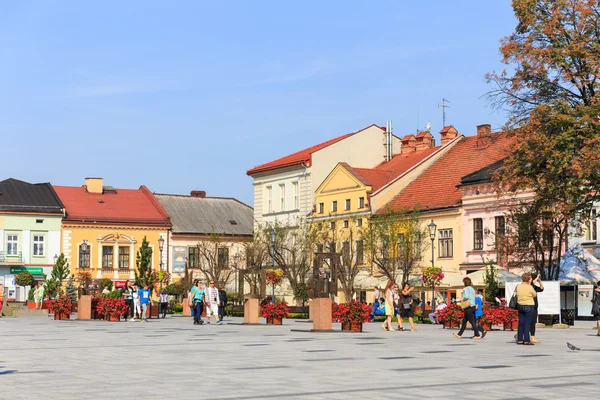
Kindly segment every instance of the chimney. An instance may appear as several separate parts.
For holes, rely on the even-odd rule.
[[[190,194],[191,197],[204,198],[206,197],[206,193],[205,191],[193,190]]]
[[[441,140],[442,147],[443,146],[453,140],[458,136],[458,132],[452,125],[444,127],[440,132]]]
[[[479,149],[483,149],[488,147],[491,143],[491,126],[492,125],[488,124],[477,125],[477,148]]]
[[[99,178],[89,177],[85,179],[85,186],[87,190],[88,193],[102,194],[103,192],[103,178]]]
[[[431,133],[427,131],[423,131],[423,132],[418,133],[416,137],[415,136],[416,142],[416,151],[419,151],[431,148],[435,146],[435,140],[431,134]]]
[[[416,140],[414,135],[410,134],[401,139],[401,154],[405,154],[416,151]]]

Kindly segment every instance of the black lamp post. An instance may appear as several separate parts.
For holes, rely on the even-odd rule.
[[[434,266],[434,244],[436,232],[437,225],[435,224],[433,220],[431,220],[431,223],[427,225],[428,227],[431,243],[432,255],[431,264],[433,268]],[[435,304],[434,306],[435,300],[435,284],[432,284],[432,296],[431,305],[432,311],[430,312],[434,312]]]
[[[273,270],[275,267],[275,256],[274,258],[275,253],[276,233],[274,229],[273,229],[270,234],[271,247],[271,251]],[[274,283],[272,283],[272,302],[275,303]]]
[[[158,239],[160,258],[159,263],[159,267],[161,272],[163,271],[163,259],[162,255],[165,241],[163,237],[162,236]],[[160,294],[162,294],[162,287],[163,279],[161,279],[160,278],[159,303],[160,305]],[[162,274],[161,274],[161,278],[163,278]]]

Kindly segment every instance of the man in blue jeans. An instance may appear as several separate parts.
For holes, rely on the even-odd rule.
[[[477,295],[475,299],[476,308],[475,315],[475,319],[477,327],[477,328],[481,333],[481,338],[485,337],[486,333],[487,333],[482,327],[479,321],[482,316],[483,312],[483,305],[482,290],[478,289],[480,290],[477,290]]]
[[[148,307],[150,303],[151,295],[148,284],[144,284],[144,288],[139,292],[140,304],[142,308],[142,315],[141,322],[147,322],[147,313]]]

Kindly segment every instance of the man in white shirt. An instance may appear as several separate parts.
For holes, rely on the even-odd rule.
[[[378,287],[377,286],[374,288],[373,303],[379,300],[380,296],[380,292]]]
[[[220,297],[218,289],[215,286],[215,282],[211,280],[208,288],[205,292],[205,298],[207,314],[207,320],[206,324],[210,324],[211,315],[215,315],[216,323],[221,325],[222,321],[219,318],[218,308],[220,301]]]
[[[445,300],[439,300],[434,312],[433,312],[429,314],[429,318],[432,324],[439,324],[439,321],[437,320],[438,314],[441,310],[445,309],[447,306],[444,301]]]

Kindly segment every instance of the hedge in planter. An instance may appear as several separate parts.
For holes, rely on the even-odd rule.
[[[35,282],[35,280],[32,274],[28,272],[21,272],[15,276],[15,281],[17,285],[23,287],[28,286],[32,286]]]

